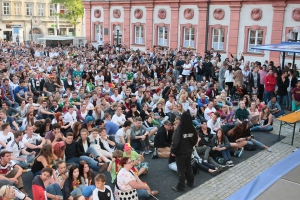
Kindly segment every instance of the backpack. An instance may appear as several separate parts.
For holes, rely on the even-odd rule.
[[[246,144],[248,145],[244,146],[244,149],[248,151],[255,151],[257,147],[258,146],[254,145]]]
[[[191,163],[194,176],[195,175],[199,173],[198,162],[199,161],[195,158],[192,158]]]

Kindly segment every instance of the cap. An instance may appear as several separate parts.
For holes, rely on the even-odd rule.
[[[123,150],[126,151],[133,149],[132,148],[130,144],[129,143],[125,143],[124,146]]]
[[[8,150],[2,150],[0,153],[0,157],[2,157],[7,153],[14,153],[12,151]]]
[[[84,187],[83,191],[82,189],[82,195],[86,198],[90,197],[93,193],[93,192],[96,187],[94,185],[91,185],[89,186]]]

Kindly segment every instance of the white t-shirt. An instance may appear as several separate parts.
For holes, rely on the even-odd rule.
[[[97,86],[102,86],[104,81],[104,77],[102,74],[101,76],[97,75],[95,78],[96,87]]]
[[[217,112],[216,111],[216,110],[213,106],[212,109],[209,109],[209,107],[207,107],[204,112],[204,116],[207,122],[210,118],[210,114],[213,113]]]
[[[211,130],[212,135],[213,134],[217,134],[216,133],[214,129],[220,129],[221,127],[221,122],[218,120],[215,121],[217,122],[213,122],[212,118],[211,120],[210,118],[207,122],[207,128],[208,126]]]
[[[118,186],[122,191],[133,190],[133,189],[128,183],[133,180],[136,181],[136,179],[132,173],[123,168],[119,171],[119,172],[117,176],[117,182]]]
[[[121,114],[121,116],[119,116],[116,114],[114,114],[111,121],[118,125],[119,126],[123,125],[125,121],[126,121],[125,116],[124,114]]]
[[[14,139],[13,141],[11,141],[7,144],[7,148],[5,148],[9,151],[10,151],[14,152],[11,154],[15,157],[19,157],[20,155],[21,150],[25,148],[25,146],[23,142],[21,141],[19,141],[18,145],[15,141]]]
[[[71,112],[67,112],[63,117],[63,120],[64,124],[69,123],[69,122],[73,123],[77,121],[77,115],[75,111],[74,110],[72,114],[69,113]]]
[[[169,101],[167,101],[165,105],[165,113],[168,113],[172,111],[167,107],[172,106],[172,103]],[[177,103],[175,100],[175,105],[177,105]]]
[[[128,129],[125,134],[124,128],[122,128],[120,129],[116,132],[115,138],[115,142],[120,143],[122,143],[120,139],[121,136],[123,136],[126,143],[126,138],[130,135],[131,129]]]
[[[39,134],[33,133],[32,137],[30,139],[29,136],[26,134],[24,135],[22,141],[24,144],[28,143],[30,144],[37,145],[37,142],[40,141],[41,141],[41,136]]]
[[[116,97],[115,94],[114,94],[110,97],[116,102],[120,102],[118,101],[122,100],[122,97],[119,93]]]
[[[184,64],[183,67],[182,75],[190,75],[191,70],[188,68],[191,68],[191,64]]]
[[[5,136],[3,133],[3,131],[0,131],[0,139],[3,140],[7,145],[8,143],[9,142],[14,140],[14,134],[11,132],[7,132],[9,133]]]

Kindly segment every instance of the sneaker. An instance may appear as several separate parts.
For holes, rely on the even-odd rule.
[[[226,162],[226,165],[229,167],[233,167],[234,165],[232,161],[230,160]]]
[[[154,151],[151,158],[154,159],[159,158],[156,150],[154,150]]]
[[[272,149],[270,147],[266,149],[268,152],[272,152]]]
[[[222,172],[227,170],[231,167],[227,165],[222,165],[218,168],[220,168]]]
[[[217,176],[215,175],[219,174],[220,171],[216,170],[211,173],[212,176]]]
[[[207,163],[207,160],[203,160],[203,162]]]
[[[149,153],[152,153],[152,150],[150,149],[148,149]]]
[[[149,149],[145,149],[144,153],[147,155],[151,153],[150,152]]]
[[[225,159],[224,161],[224,158],[219,158],[218,161],[220,163],[224,163]]]
[[[181,190],[176,187],[172,187],[172,190],[179,192],[183,192],[184,190],[185,189]]]
[[[240,158],[242,156],[244,148],[241,148],[238,153],[237,156]]]

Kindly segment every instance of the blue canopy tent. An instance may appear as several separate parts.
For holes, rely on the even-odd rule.
[[[293,65],[291,66],[294,66],[295,62],[295,57],[296,53],[300,53],[300,42],[283,42],[280,44],[271,44],[258,46],[252,47],[252,49],[263,50],[270,51],[274,51],[281,52],[283,53],[282,58],[282,69],[284,68],[285,60],[285,58],[286,52],[293,53]]]

